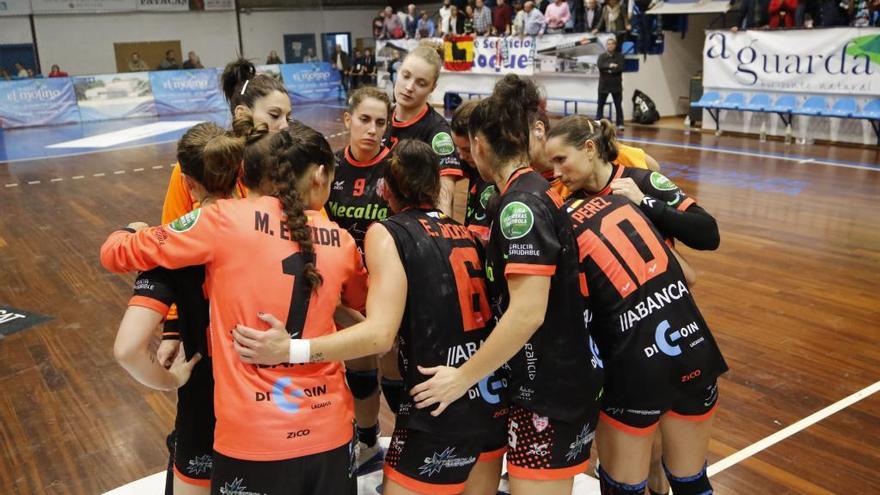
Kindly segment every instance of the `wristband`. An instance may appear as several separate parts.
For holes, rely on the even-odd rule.
[[[289,349],[289,363],[295,364],[304,363],[309,363],[311,355],[310,346],[310,340],[306,339],[291,339]]]

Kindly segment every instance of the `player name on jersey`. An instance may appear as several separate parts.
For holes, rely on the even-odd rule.
[[[269,224],[269,214],[255,209],[255,217],[254,230],[272,236],[277,236],[284,240],[291,240],[290,231],[288,226],[284,220],[279,221],[279,226],[277,230],[270,229]],[[340,232],[338,229],[331,229],[315,226],[311,226],[313,242],[323,245],[337,247],[341,247]]]

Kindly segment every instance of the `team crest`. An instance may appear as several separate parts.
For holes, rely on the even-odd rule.
[[[433,138],[431,144],[432,148],[438,155],[443,156],[449,155],[453,153],[455,149],[455,147],[450,134],[446,132],[438,132]]]
[[[513,240],[521,238],[527,235],[532,229],[534,222],[534,216],[532,211],[529,206],[521,202],[515,201],[505,206],[500,215],[500,230],[504,237],[509,240]]]
[[[546,416],[540,416],[533,412],[533,424],[538,433],[543,432],[549,425],[549,418]]]
[[[677,186],[665,176],[657,172],[652,172],[650,178],[651,183],[653,187],[659,190],[664,191],[668,191],[672,190],[677,189]]]
[[[174,232],[183,233],[194,227],[200,216],[200,208],[199,208],[187,213],[173,221],[168,225],[168,229]]]

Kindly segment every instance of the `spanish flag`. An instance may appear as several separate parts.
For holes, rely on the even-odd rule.
[[[470,70],[473,64],[474,54],[474,36],[460,36],[452,35],[446,37],[444,41],[444,66],[446,70],[453,71],[466,71]]]

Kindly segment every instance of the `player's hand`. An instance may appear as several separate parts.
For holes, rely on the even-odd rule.
[[[266,330],[257,330],[238,324],[233,331],[233,338],[234,348],[243,362],[251,364],[274,365],[288,362],[290,349],[290,335],[282,322],[270,314],[258,314],[258,317],[271,326]]]
[[[145,228],[147,228],[150,226],[146,223],[142,222],[137,221],[139,222],[133,222],[129,224],[128,224],[127,228],[131,229],[136,231],[136,232]]]
[[[199,362],[201,358],[201,354],[197,353],[188,361],[185,360],[185,355],[182,351],[178,353],[168,371],[175,377],[176,387],[179,388],[186,384],[190,377],[195,364]]]
[[[617,195],[621,195],[629,199],[638,206],[644,197],[645,196],[639,188],[631,178],[614,179],[610,185],[613,194]]]
[[[439,416],[452,403],[464,395],[468,388],[467,384],[462,379],[460,369],[451,367],[441,366],[430,368],[418,366],[418,371],[424,375],[433,376],[428,380],[417,385],[411,389],[410,393],[414,400],[417,409],[422,409],[439,403],[437,408],[430,413],[433,417]]]
[[[161,341],[156,353],[158,362],[167,369],[171,367],[176,358],[179,354],[183,354],[183,345],[181,341],[176,339],[172,339],[170,340],[165,340]]]

